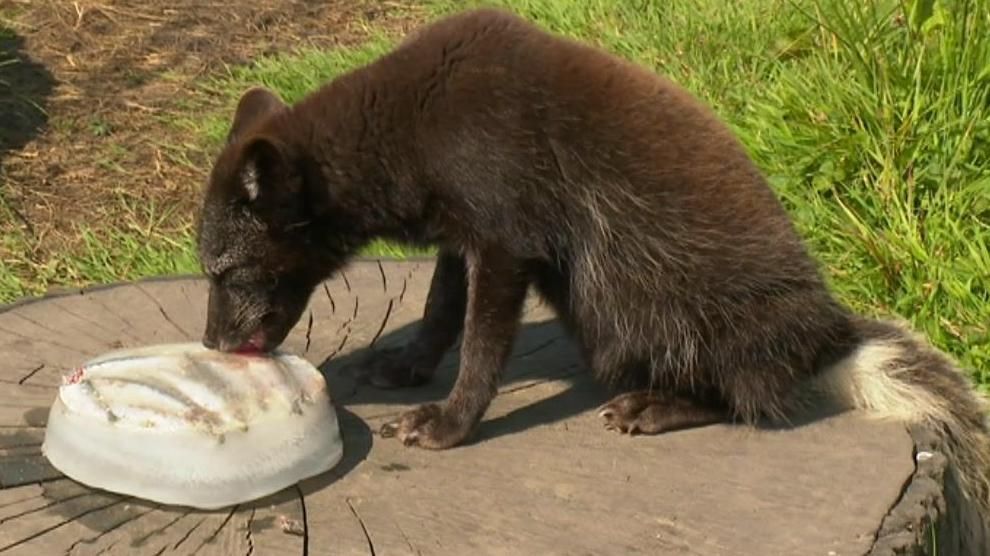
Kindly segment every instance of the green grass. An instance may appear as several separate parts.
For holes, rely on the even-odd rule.
[[[8,301],[26,296],[43,294],[47,289],[114,282],[155,275],[199,273],[199,267],[195,254],[192,226],[187,217],[149,203],[140,203],[121,197],[114,201],[123,208],[124,217],[112,227],[97,233],[82,224],[76,226],[75,230],[81,240],[80,248],[46,257],[32,257],[37,244],[30,234],[15,227],[0,236],[0,254],[11,254],[0,262],[0,298]],[[0,195],[0,222],[9,223],[16,216]]]
[[[2,160],[0,160],[0,255],[8,253],[20,253],[25,251],[25,237],[20,225],[17,215],[6,198],[7,188],[6,180],[2,171]],[[0,256],[0,301],[24,294],[26,290],[21,276],[17,271],[13,260],[7,260],[7,256]],[[5,79],[5,69],[17,64],[18,60],[9,53],[0,52],[0,90],[10,87],[9,79]],[[0,41],[11,40],[14,36],[14,29],[7,23],[13,14],[4,9],[0,11]],[[0,109],[7,111],[7,103],[0,101]]]
[[[765,0],[669,2],[654,0],[499,0],[491,3],[510,7],[554,31],[587,40],[667,74],[706,100],[735,130],[787,206],[841,298],[862,313],[903,316],[973,370],[979,382],[990,385],[990,32],[990,0],[879,0],[864,3],[841,0]],[[210,150],[219,145],[238,95],[249,86],[264,83],[292,102],[321,83],[384,52],[395,39],[376,37],[360,48],[330,52],[303,51],[262,59],[202,84],[202,93],[216,109],[204,118],[193,107],[182,124]],[[434,16],[479,2],[426,1]],[[369,253],[405,254],[402,248],[378,242]],[[116,276],[116,256],[99,258],[107,276]],[[146,272],[162,270],[148,259]]]
[[[395,40],[383,35],[377,35],[358,48],[337,50],[329,52],[309,49],[282,56],[263,59],[249,66],[231,68],[224,76],[210,80],[202,85],[202,90],[213,96],[222,99],[222,109],[207,118],[186,118],[172,122],[181,126],[202,139],[209,150],[216,150],[223,142],[228,130],[230,116],[241,93],[249,87],[262,85],[277,91],[284,101],[292,104],[328,80],[355,67],[368,63],[388,50]],[[432,255],[436,250],[396,244],[379,240],[375,240],[362,251],[361,255],[390,257],[400,259],[410,256]]]
[[[262,85],[277,91],[286,102],[292,103],[330,79],[352,68],[365,64],[387,51],[391,43],[386,37],[376,37],[358,48],[323,51],[308,49],[281,56],[263,58],[248,66],[231,67],[226,74],[211,79],[201,84],[201,91],[219,100],[220,110],[204,118],[194,114],[174,122],[192,132],[210,147],[215,148],[222,144],[228,129],[230,116],[241,93],[249,87]],[[194,103],[189,108],[196,108]]]

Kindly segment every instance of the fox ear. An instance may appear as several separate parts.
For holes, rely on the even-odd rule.
[[[255,136],[246,140],[242,150],[239,178],[245,196],[250,203],[259,200],[277,202],[281,198],[298,194],[300,185],[298,176],[293,167],[292,159],[287,146],[276,139],[265,136]]]
[[[264,87],[253,87],[245,92],[241,97],[238,103],[230,130],[227,137],[227,142],[230,143],[239,138],[245,131],[265,118],[286,108],[285,104],[275,93]]]

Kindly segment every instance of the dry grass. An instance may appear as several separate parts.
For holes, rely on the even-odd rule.
[[[212,103],[193,84],[267,54],[305,48],[331,49],[360,43],[374,31],[403,32],[421,14],[408,2],[272,0],[225,2],[134,0],[111,1],[0,0],[0,27],[7,36],[2,46],[0,64],[0,85],[15,78],[2,98],[22,98],[9,113],[22,115],[15,122],[2,124],[0,156],[0,295],[3,299],[44,292],[51,284],[72,285],[133,275],[131,266],[109,264],[102,274],[79,262],[103,258],[100,252],[129,237],[140,248],[185,257],[182,246],[189,236],[190,217],[211,156],[197,137],[191,137],[172,121],[189,116],[189,107]],[[189,261],[178,261],[174,266],[182,269]]]

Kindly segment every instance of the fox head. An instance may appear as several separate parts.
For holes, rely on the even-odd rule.
[[[316,285],[339,267],[357,249],[327,226],[328,194],[299,140],[305,133],[292,127],[285,117],[291,109],[273,93],[260,87],[248,90],[239,101],[225,146],[217,157],[207,183],[197,223],[197,244],[200,263],[209,283],[207,322],[202,342],[206,347],[223,351],[268,352],[279,346],[302,314]]]

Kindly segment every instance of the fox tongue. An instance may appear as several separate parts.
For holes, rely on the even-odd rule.
[[[260,354],[263,350],[262,348],[264,344],[264,333],[261,331],[257,331],[245,342],[235,350],[236,353],[243,354]]]

